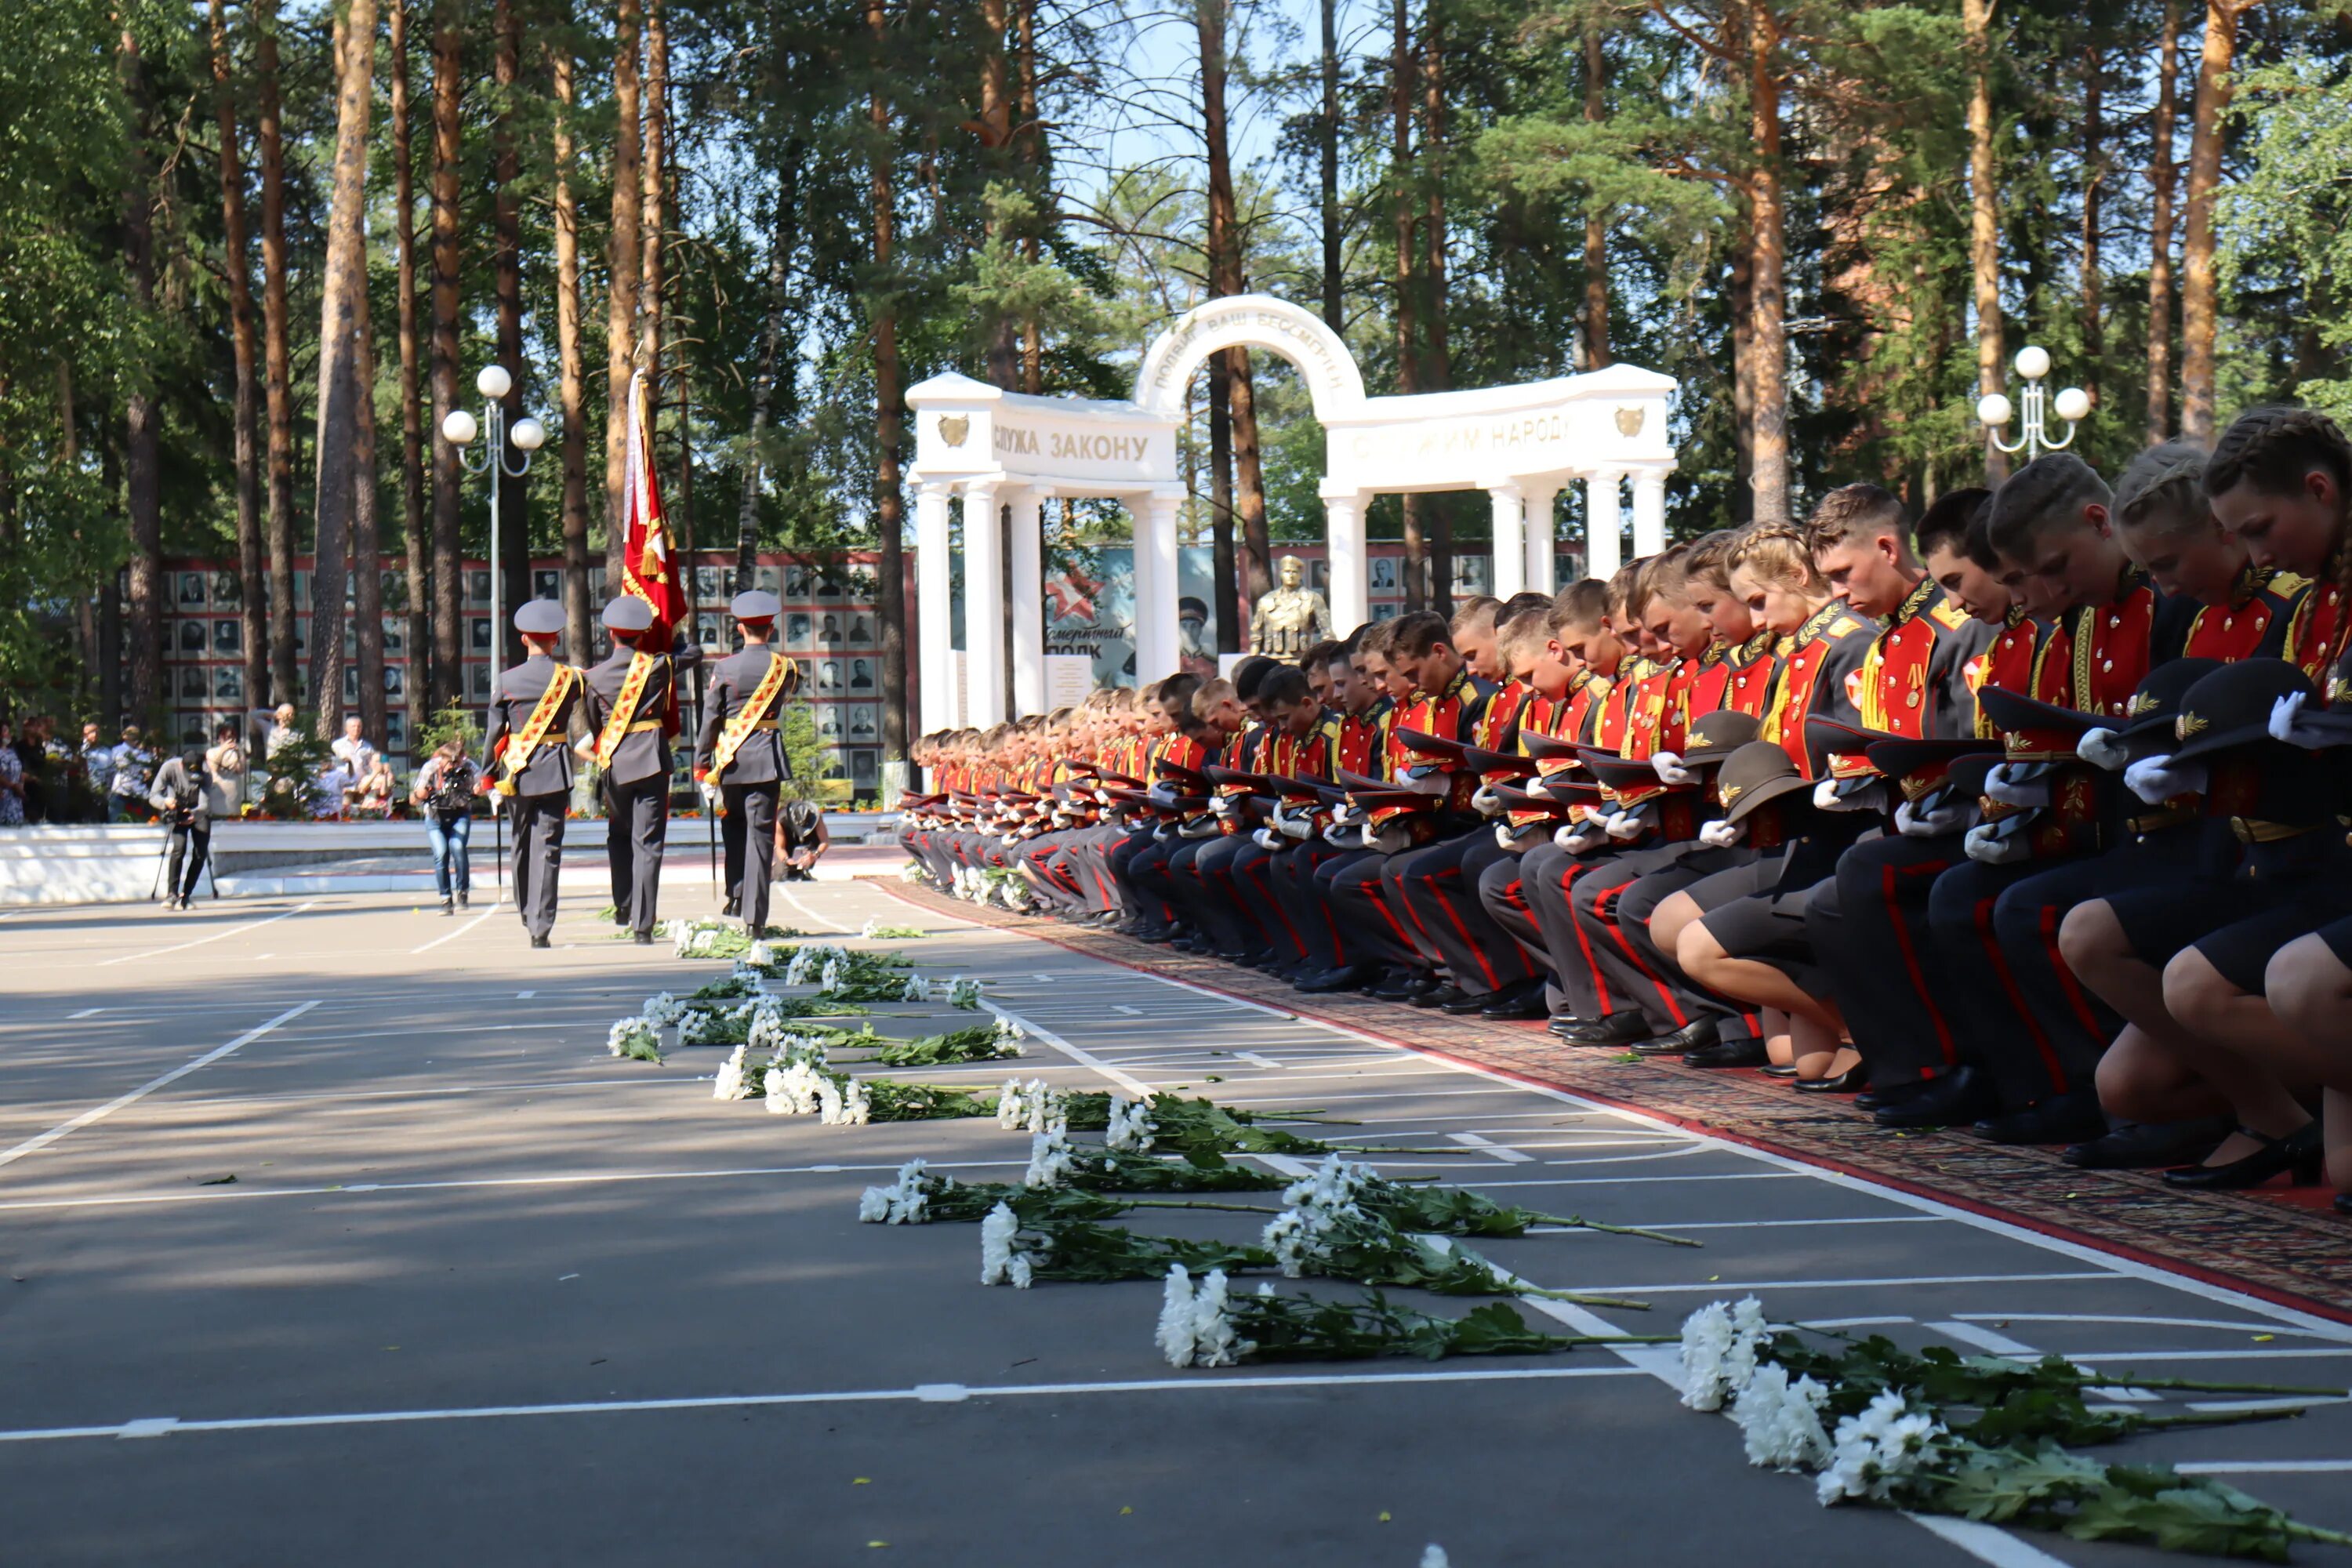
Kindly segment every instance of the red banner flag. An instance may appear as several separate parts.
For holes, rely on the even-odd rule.
[[[641,370],[632,377],[626,445],[625,521],[623,560],[623,591],[645,601],[652,610],[655,624],[640,637],[639,647],[651,651],[668,651],[675,629],[688,617],[688,603],[682,574],[685,566],[674,557],[652,460],[646,374]],[[664,716],[668,733],[678,733],[677,693],[674,682]]]

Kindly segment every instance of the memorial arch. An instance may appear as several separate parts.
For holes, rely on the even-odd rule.
[[[1528,585],[1549,589],[1557,545],[1554,499],[1570,482],[1586,485],[1587,571],[1604,577],[1620,564],[1624,489],[1631,484],[1633,549],[1638,555],[1664,547],[1665,483],[1675,463],[1666,427],[1673,378],[1628,365],[1511,386],[1370,397],[1346,344],[1312,311],[1265,295],[1213,299],[1182,316],[1149,346],[1129,399],[1101,400],[1015,395],[952,372],[921,382],[907,394],[916,430],[917,647],[924,731],[952,722],[950,509],[960,497],[968,521],[1011,507],[1013,690],[1005,690],[1001,540],[997,528],[966,528],[967,721],[982,725],[1045,708],[1041,502],[1050,498],[1116,498],[1134,515],[1137,677],[1151,681],[1177,669],[1177,511],[1185,496],[1176,451],[1188,382],[1209,354],[1235,345],[1266,350],[1297,366],[1328,439],[1323,483],[1333,624],[1345,630],[1370,617],[1364,512],[1376,494],[1484,489],[1493,509],[1493,591],[1505,597]]]

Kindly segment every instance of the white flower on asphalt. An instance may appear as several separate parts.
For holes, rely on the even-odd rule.
[[[1719,1300],[1698,1310],[1686,1318],[1682,1333],[1683,1405],[1695,1410],[1716,1411],[1738,1395],[1756,1373],[1758,1350],[1769,1337],[1759,1303],[1751,1296],[1730,1307]]]
[[[982,1267],[981,1282],[985,1285],[1010,1284],[1018,1289],[1028,1289],[1032,1281],[1032,1265],[1026,1254],[1017,1250],[1016,1240],[1021,1224],[1007,1205],[999,1202],[982,1223]]]
[[[774,962],[774,951],[772,945],[764,940],[751,944],[743,959],[739,960],[739,966],[747,966],[755,970],[763,969]]]
[[[1240,1337],[1230,1316],[1227,1276],[1223,1269],[1213,1269],[1205,1276],[1192,1300],[1193,1364],[1203,1366],[1231,1365],[1255,1346]]]
[[[864,1125],[870,1120],[870,1099],[863,1081],[844,1076],[819,1075],[815,1080],[820,1122],[825,1125]]]
[[[1149,1153],[1154,1146],[1157,1127],[1150,1116],[1145,1102],[1130,1100],[1115,1093],[1110,1099],[1107,1143],[1109,1148],[1133,1153]]]
[[[1290,1207],[1310,1207],[1334,1210],[1352,1205],[1374,1176],[1366,1166],[1346,1161],[1332,1153],[1307,1177],[1294,1183],[1283,1191],[1283,1202]]]
[[[1009,1078],[1000,1090],[997,1110],[997,1125],[1003,1131],[1017,1131],[1023,1126],[1026,1112],[1023,1088],[1018,1078]]]
[[[822,1087],[830,1082],[818,1068],[808,1061],[793,1061],[781,1068],[770,1069],[767,1079],[768,1110],[777,1114],[815,1114],[820,1110]]]
[[[929,1003],[931,999],[931,989],[928,981],[920,975],[908,975],[902,991],[900,1000],[908,1003]]]
[[[1820,1415],[1828,1400],[1828,1389],[1808,1375],[1791,1382],[1785,1367],[1769,1362],[1759,1366],[1738,1399],[1733,1416],[1741,1430],[1749,1464],[1781,1470],[1819,1470],[1831,1461],[1832,1444]]]
[[[686,1010],[686,1006],[669,993],[664,992],[648,998],[644,1005],[641,1015],[645,1021],[656,1029],[676,1024]]]
[[[1076,1165],[1076,1157],[1068,1141],[1066,1123],[1057,1121],[1033,1136],[1031,1157],[1023,1184],[1034,1190],[1062,1186]]]
[[[658,1056],[658,1038],[653,1027],[640,1016],[615,1020],[608,1034],[608,1048],[612,1056],[618,1058],[652,1052]]]
[[[1188,1270],[1181,1264],[1171,1264],[1164,1281],[1162,1309],[1158,1321],[1156,1342],[1170,1364],[1180,1368],[1192,1366],[1194,1343],[1192,1332],[1192,1291]]]
[[[722,1101],[742,1100],[751,1098],[753,1090],[744,1065],[748,1046],[737,1045],[719,1070],[714,1082],[713,1099]]]
[[[1945,1429],[1928,1412],[1912,1410],[1906,1394],[1889,1389],[1878,1394],[1862,1413],[1841,1419],[1836,1429],[1830,1461],[1817,1479],[1817,1498],[1825,1507],[1848,1498],[1887,1499],[1898,1482],[1920,1468],[1930,1445]]]
[[[1418,1568],[1451,1568],[1450,1560],[1442,1546],[1436,1543],[1429,1543],[1425,1548]]]
[[[948,999],[950,1005],[961,1010],[977,1010],[980,1005],[982,987],[980,981],[962,977],[951,977],[948,984]]]
[[[842,980],[842,968],[839,961],[835,959],[827,961],[821,972],[818,989],[822,993],[831,993],[838,989]]]
[[[861,1196],[859,1218],[866,1223],[921,1224],[929,1222],[927,1208],[929,1184],[923,1160],[914,1159],[902,1165],[893,1186],[868,1186]]]
[[[1261,1246],[1273,1252],[1282,1274],[1294,1279],[1307,1276],[1309,1264],[1322,1258],[1328,1251],[1329,1232],[1345,1217],[1363,1218],[1362,1212],[1350,1204],[1329,1207],[1309,1205],[1290,1207],[1267,1224],[1261,1236]]]

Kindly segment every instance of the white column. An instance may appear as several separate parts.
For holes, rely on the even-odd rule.
[[[1601,469],[1585,478],[1587,519],[1586,574],[1605,581],[1622,565],[1621,510],[1622,469]]]
[[[1636,471],[1633,477],[1633,526],[1634,549],[1637,556],[1654,554],[1666,547],[1665,489],[1667,469],[1655,468]]]
[[[1146,494],[1129,502],[1135,528],[1134,567],[1136,674],[1140,685],[1177,673],[1180,651],[1178,619],[1179,580],[1177,517],[1182,497],[1181,492]]]
[[[1523,492],[1516,484],[1487,487],[1491,510],[1490,592],[1496,597],[1507,600],[1526,587],[1526,521]]]
[[[992,482],[975,482],[965,490],[963,498],[964,619],[970,724],[982,729],[1003,721],[1007,714],[1003,674],[1003,610],[1002,539],[997,487]]]
[[[1556,505],[1558,487],[1548,482],[1524,485],[1523,525],[1525,535],[1525,588],[1549,595],[1555,591],[1557,539]]]
[[[1013,710],[1015,717],[1039,713],[1045,710],[1045,655],[1042,553],[1042,491],[1025,489],[1007,491],[1003,499],[1011,511],[1010,546],[1013,674]]]
[[[1338,497],[1326,497],[1328,574],[1328,602],[1335,635],[1342,637],[1370,619],[1368,564],[1365,536],[1366,496],[1359,493]]]
[[[953,726],[954,679],[951,673],[953,593],[952,584],[950,490],[945,484],[923,483],[917,488],[917,615],[916,668],[919,698],[920,728],[925,734]]]

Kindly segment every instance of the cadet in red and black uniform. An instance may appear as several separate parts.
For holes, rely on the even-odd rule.
[[[2058,949],[2057,932],[2067,910],[2097,893],[2100,853],[2128,837],[2126,796],[2104,772],[2076,756],[2078,733],[2013,723],[1997,693],[1985,699],[1989,714],[2004,728],[2004,762],[1990,770],[1984,787],[1989,819],[1969,832],[1968,861],[1942,874],[1929,898],[1929,926],[1950,974],[1941,1010],[1981,1050],[1990,1082],[1962,1068],[1902,1103],[1877,1110],[1882,1125],[1920,1126],[1976,1119],[1983,1134],[2005,1142],[2073,1141],[2104,1132],[2092,1075],[2120,1021],[2078,984]],[[2108,521],[2113,495],[2099,476],[2073,453],[2054,453],[2021,468],[1995,494],[1989,526],[1992,547],[2060,615],[2037,651],[2033,697],[2110,728],[2127,719],[2133,695],[2153,667],[2179,656],[2194,605],[2162,596],[2124,553]]]
[[[1139,867],[1157,873],[1172,844],[1178,792],[1160,778],[1159,764],[1168,761],[1187,768],[1197,766],[1205,755],[1201,722],[1193,714],[1192,700],[1202,683],[1197,677],[1181,672],[1156,684],[1156,710],[1150,723],[1144,792],[1129,804],[1136,819],[1125,840],[1108,852],[1108,866],[1132,920],[1126,931],[1142,940],[1164,942],[1175,933],[1176,910],[1158,891],[1147,891],[1135,877]]]
[[[1354,989],[1373,974],[1366,952],[1341,921],[1318,879],[1324,868],[1337,868],[1366,852],[1334,841],[1330,799],[1300,815],[1299,825],[1308,830],[1272,865],[1275,893],[1310,952],[1310,961],[1293,976],[1294,988],[1311,993]],[[1329,743],[1328,782],[1345,773],[1365,778],[1381,776],[1385,739],[1383,721],[1389,700],[1380,680],[1368,669],[1365,645],[1375,628],[1369,625],[1353,629],[1330,658],[1328,671],[1336,728]]]
[[[1159,773],[1173,784],[1184,808],[1158,856],[1147,850],[1130,868],[1130,875],[1146,892],[1160,897],[1177,910],[1176,928],[1166,940],[1181,950],[1206,954],[1221,952],[1220,943],[1243,941],[1228,922],[1223,903],[1210,900],[1193,870],[1199,853],[1223,837],[1213,793],[1201,770],[1233,763],[1253,722],[1232,681],[1222,678],[1202,683],[1192,698],[1192,714],[1198,728],[1189,735],[1199,752],[1193,760],[1178,762],[1173,755],[1162,759]]]
[[[1285,862],[1316,830],[1315,813],[1321,801],[1318,787],[1330,782],[1344,722],[1317,696],[1304,668],[1277,664],[1265,672],[1256,686],[1257,707],[1265,718],[1265,742],[1250,771],[1276,787],[1255,801],[1265,821],[1244,835],[1231,856],[1226,871],[1245,909],[1270,940],[1269,951],[1255,965],[1284,979],[1303,971],[1318,973],[1333,966],[1327,921],[1296,915],[1283,897]],[[1329,655],[1321,658],[1328,690]]]
[[[1278,913],[1237,880],[1233,864],[1236,856],[1251,846],[1256,807],[1248,788],[1217,784],[1210,799],[1217,833],[1171,862],[1177,883],[1190,893],[1201,917],[1196,950],[1252,966],[1260,966],[1291,945]],[[1242,723],[1214,766],[1261,774],[1270,769],[1276,731],[1265,710],[1260,688],[1265,677],[1283,666],[1263,654],[1237,660],[1232,674],[1234,716]]]
[[[1915,1081],[1958,1062],[1958,1044],[1932,1001],[1946,983],[1936,949],[1925,941],[1927,898],[1937,878],[1964,858],[1963,838],[1973,811],[1949,804],[1943,773],[1960,747],[1930,747],[1903,777],[1885,777],[1864,754],[1846,751],[1832,760],[1843,805],[1892,818],[1893,832],[1857,843],[1840,857],[1832,880],[1807,901],[1807,934],[1824,959],[1836,999],[1872,1085]],[[1973,742],[1978,731],[1976,693],[1996,631],[1953,604],[1914,552],[1900,501],[1876,486],[1849,485],[1826,496],[1808,528],[1817,565],[1854,612],[1886,623],[1862,666],[1856,695],[1861,731],[1875,738]],[[1963,533],[1990,492],[1966,489],[1940,497],[1923,526],[1934,538]]]

